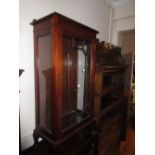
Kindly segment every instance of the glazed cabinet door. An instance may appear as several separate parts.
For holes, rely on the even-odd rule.
[[[63,36],[63,45],[62,43],[63,51],[63,77],[62,98],[63,96],[62,103],[62,130],[64,131],[76,125],[89,118],[91,114],[90,113],[90,62],[91,48],[90,43],[83,40],[78,39],[69,37],[67,36]]]

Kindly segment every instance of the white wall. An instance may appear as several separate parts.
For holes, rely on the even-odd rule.
[[[21,135],[22,149],[25,149],[29,147],[33,144],[32,134],[35,127],[35,106],[34,83],[34,67],[33,44],[33,29],[29,23],[35,18],[37,19],[53,12],[56,11],[75,20],[95,29],[100,32],[97,37],[101,40],[109,41],[109,32],[110,16],[111,8],[104,1],[100,0],[21,0],[20,3],[20,42],[19,40],[20,46],[20,66],[18,66],[26,71],[23,74],[20,79],[20,89],[21,91],[19,101],[20,99],[20,113],[21,131]]]
[[[110,39],[113,44],[118,45],[118,42],[119,32],[128,30],[132,30],[135,29],[135,0],[128,0],[128,3],[125,4],[121,6],[117,7],[113,9],[112,18],[112,22],[111,35],[111,39]]]

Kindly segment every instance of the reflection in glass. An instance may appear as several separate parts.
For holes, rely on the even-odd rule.
[[[89,117],[89,113],[90,109],[89,104],[90,104],[89,97],[89,87],[88,89],[89,84],[89,80],[90,68],[89,70],[90,64],[90,44],[81,40],[79,40],[67,37],[64,37],[63,40],[63,93],[62,114],[62,129],[65,130],[81,122]]]
[[[39,108],[40,112],[39,113],[40,123],[39,121],[40,126],[50,133],[51,133],[52,129],[52,115],[51,117],[52,110],[51,102],[52,102],[50,95],[51,96],[52,83],[51,82],[51,73],[52,67],[51,69],[52,63],[51,59],[52,61],[51,42],[51,35],[47,35],[38,38],[38,54],[39,54],[38,58],[39,58],[37,63],[38,67],[39,81],[39,103],[40,101]]]
[[[104,77],[103,82],[103,86],[104,88],[114,86],[123,84],[124,76],[121,72],[115,72],[117,73],[109,74],[105,74]]]

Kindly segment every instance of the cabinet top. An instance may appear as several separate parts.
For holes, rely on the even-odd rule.
[[[83,27],[83,28],[93,32],[97,34],[98,32],[99,34],[99,32],[85,25],[78,22],[63,15],[57,12],[54,12],[50,14],[39,19],[35,19],[29,24],[33,25],[37,24],[46,20],[56,17],[59,19],[64,20],[72,24],[75,24],[81,27]]]

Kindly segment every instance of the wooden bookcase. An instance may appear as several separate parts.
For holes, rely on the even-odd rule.
[[[125,139],[126,135],[127,121],[127,103],[125,98],[124,97],[124,85],[125,73],[126,65],[124,65],[123,60],[121,65],[119,60],[114,63],[110,60],[114,60],[110,57],[113,57],[112,50],[105,51],[105,47],[102,47],[103,45],[99,48],[97,46],[96,57],[96,64],[95,83],[95,87],[94,108],[94,112],[96,117],[98,130],[99,131],[98,140],[98,149],[99,155],[118,155],[119,151],[120,141]],[[108,58],[109,58],[109,62],[107,65],[104,60]],[[120,52],[118,52],[118,58],[120,58]],[[119,50],[115,48],[114,50]],[[107,59],[106,62],[108,62],[108,60]],[[98,45],[99,46],[102,44]]]

